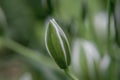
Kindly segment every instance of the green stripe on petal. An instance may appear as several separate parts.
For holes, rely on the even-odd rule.
[[[67,67],[70,63],[70,51],[68,41],[65,34],[64,33],[57,23],[56,23],[54,19],[51,19],[48,26],[46,30],[45,41],[46,47],[51,57],[53,58],[60,68],[64,69],[67,68]]]

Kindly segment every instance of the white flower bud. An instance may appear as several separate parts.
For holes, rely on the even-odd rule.
[[[70,64],[70,50],[68,41],[65,34],[58,24],[56,22],[54,19],[50,19],[50,21],[46,29],[45,40],[45,44],[48,52],[52,58],[53,58],[60,68],[64,69],[68,67]]]

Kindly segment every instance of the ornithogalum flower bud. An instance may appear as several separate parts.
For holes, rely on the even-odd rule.
[[[70,51],[69,44],[67,38],[65,34],[58,24],[56,22],[54,19],[50,19],[49,23],[46,29],[45,38],[45,43],[47,50],[50,55],[55,61],[60,68],[62,69],[66,69],[70,64],[71,59],[70,58]]]

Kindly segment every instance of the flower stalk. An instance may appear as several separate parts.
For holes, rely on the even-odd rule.
[[[65,72],[68,77],[72,80],[79,80],[70,72],[69,68],[63,70],[65,71]]]

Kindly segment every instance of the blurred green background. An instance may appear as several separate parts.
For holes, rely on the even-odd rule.
[[[69,79],[64,73],[55,63],[50,57],[47,52],[45,47],[44,40],[44,35],[46,27],[46,21],[47,23],[49,17],[53,17],[61,27],[66,34],[69,40],[71,49],[71,56],[72,60],[70,68],[73,73],[81,80],[120,80],[120,67],[119,69],[120,63],[119,65],[120,59],[120,50],[118,46],[115,41],[116,35],[116,31],[114,25],[114,20],[112,15],[110,24],[111,26],[110,30],[111,46],[111,50],[108,50],[107,46],[109,45],[108,41],[107,40],[107,31],[108,29],[107,24],[108,20],[107,5],[107,0],[0,0],[0,80],[69,80]],[[118,0],[117,0],[115,8],[117,20],[117,25],[120,26],[120,1]],[[118,26],[118,32],[118,34],[120,29]]]

